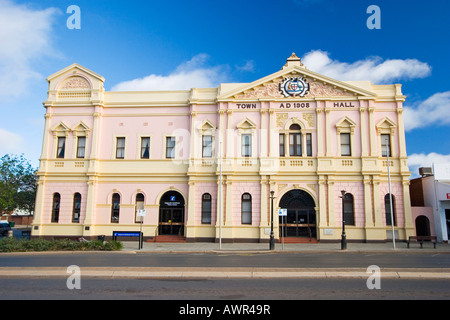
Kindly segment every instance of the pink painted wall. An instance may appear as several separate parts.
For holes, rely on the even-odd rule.
[[[411,207],[412,215],[412,219],[415,226],[415,224],[417,217],[421,216],[425,216],[429,219],[430,223],[430,232],[431,236],[436,236],[435,225],[434,221],[433,208],[431,207]]]
[[[260,183],[242,182],[233,182],[232,187],[232,221],[233,225],[242,225],[242,221],[241,200],[244,193],[249,193],[252,198],[252,226],[259,226],[261,220],[260,213],[260,207],[261,190]]]

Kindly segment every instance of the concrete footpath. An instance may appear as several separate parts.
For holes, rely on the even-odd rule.
[[[102,254],[132,255],[137,254],[175,254],[179,253],[188,254],[213,254],[242,255],[325,252],[348,254],[355,253],[378,254],[398,254],[415,253],[450,254],[450,244],[437,244],[436,250],[431,243],[425,243],[422,250],[419,244],[413,244],[408,249],[406,243],[397,243],[394,251],[392,243],[371,244],[357,243],[348,243],[346,251],[340,250],[340,244],[284,244],[277,243],[273,251],[269,250],[269,244],[250,243],[232,244],[222,244],[222,249],[218,243],[153,243],[145,242],[142,249],[138,249],[138,242],[125,242],[122,252],[98,252]],[[363,268],[324,268],[263,268],[259,267],[243,268],[233,268],[175,267],[85,267],[78,269],[82,277],[102,278],[157,279],[165,278],[178,279],[229,279],[250,278],[254,279],[271,278],[354,278],[368,279],[376,270]],[[428,268],[380,269],[380,276],[384,278],[407,279],[435,279],[450,280],[450,266],[442,268]],[[4,268],[0,267],[0,278],[27,277],[68,277],[75,271],[66,267],[34,267],[30,268],[10,267]],[[28,253],[31,254],[50,254],[46,253]],[[84,254],[78,252],[72,254]]]
[[[335,253],[340,252],[344,253],[353,252],[357,252],[362,253],[366,252],[393,253],[450,253],[450,244],[437,244],[435,250],[432,243],[424,243],[421,249],[419,243],[412,243],[408,249],[406,242],[397,242],[395,251],[392,242],[384,243],[347,243],[347,250],[341,251],[341,243],[314,243],[288,244],[276,243],[273,251],[269,250],[269,243],[222,243],[221,248],[219,243],[169,243],[143,242],[143,248],[139,250],[139,245],[137,241],[128,241],[123,243],[123,252],[148,253],[225,253],[252,253],[256,254],[305,252],[331,252]]]

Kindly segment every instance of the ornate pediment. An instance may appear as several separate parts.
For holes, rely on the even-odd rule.
[[[72,76],[65,80],[64,80],[59,89],[62,90],[81,90],[79,89],[86,90],[90,90],[91,86],[88,81],[84,78],[80,76]]]
[[[294,98],[298,99],[331,98],[354,97],[358,96],[375,97],[375,93],[354,85],[324,76],[309,70],[303,65],[298,57],[293,54],[288,60],[282,70],[261,79],[220,94],[219,99],[248,100],[269,99],[273,98],[278,99]]]

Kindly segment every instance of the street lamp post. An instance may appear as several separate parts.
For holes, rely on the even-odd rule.
[[[390,213],[391,217],[392,235],[393,249],[396,250],[395,237],[394,221],[393,212],[392,197],[391,186],[390,167],[389,159],[390,147],[388,149],[389,143],[388,139],[387,138],[385,142],[386,147],[387,167],[388,171],[388,175],[389,195]]]
[[[342,201],[342,226],[341,245],[341,250],[345,250],[347,249],[347,245],[345,229],[344,210],[344,200],[346,192],[345,190],[341,190],[342,197],[341,195]]]
[[[269,248],[270,250],[274,250],[275,248],[274,236],[273,223],[273,205],[274,193],[276,193],[272,190],[271,192],[270,190],[271,197],[270,195],[271,201],[271,226],[270,243]]]

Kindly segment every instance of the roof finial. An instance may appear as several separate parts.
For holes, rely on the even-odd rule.
[[[288,58],[286,63],[283,69],[290,66],[295,65],[299,66],[304,67],[303,63],[302,63],[300,58],[293,52],[289,58]]]

